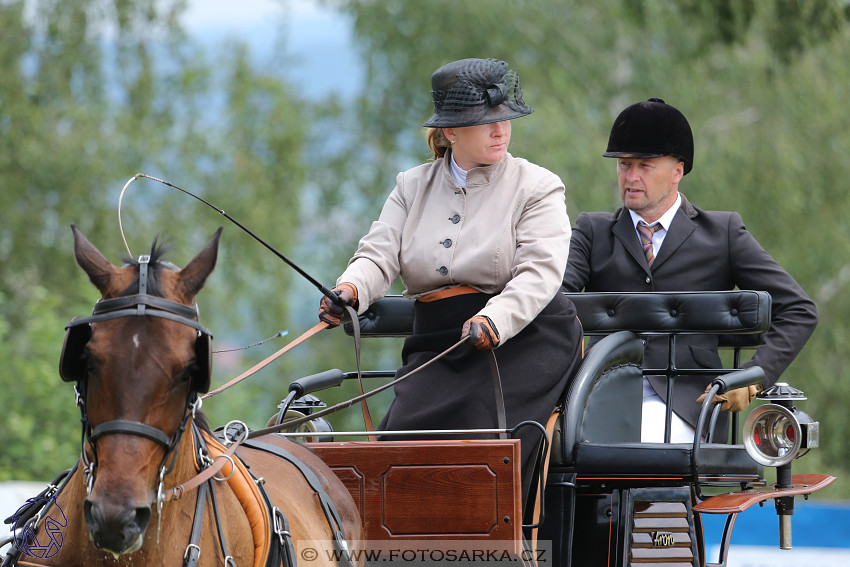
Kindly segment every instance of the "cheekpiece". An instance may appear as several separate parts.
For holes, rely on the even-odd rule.
[[[434,115],[422,126],[436,128],[461,127],[492,123],[521,117],[532,113],[533,109],[524,102],[519,77],[516,71],[509,69],[506,62],[495,59],[477,59],[471,58],[452,62],[441,67],[433,73],[431,79]]]

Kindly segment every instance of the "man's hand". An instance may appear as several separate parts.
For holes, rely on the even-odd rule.
[[[324,322],[328,323],[331,328],[338,326],[346,316],[346,312],[335,304],[327,297],[323,296],[320,303],[319,314],[319,319]],[[336,293],[345,304],[357,308],[358,300],[358,293],[356,288],[353,284],[347,283],[342,283],[330,290]]]
[[[731,390],[723,394],[714,395],[714,402],[721,402],[721,410],[739,412],[747,408],[758,393],[762,391],[762,385],[750,385],[750,386]],[[702,404],[706,398],[708,392],[711,388],[711,383],[706,387],[706,392],[701,395],[697,400],[697,404]]]
[[[462,330],[462,335],[470,334],[468,340],[473,347],[479,350],[488,350],[496,348],[501,340],[498,331],[493,324],[489,317],[478,315],[471,318],[464,323]]]

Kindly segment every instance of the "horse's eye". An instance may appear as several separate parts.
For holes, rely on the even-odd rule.
[[[85,354],[81,357],[86,370],[86,375],[91,375],[95,373],[97,365],[93,357]]]
[[[197,363],[193,362],[185,369],[181,375],[181,380],[186,381],[191,380],[199,371],[199,367]]]

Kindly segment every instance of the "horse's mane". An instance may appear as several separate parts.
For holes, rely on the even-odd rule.
[[[196,411],[194,417],[194,422],[201,430],[211,434],[214,434],[208,420],[207,416],[201,411]]]
[[[158,243],[159,235],[154,238],[151,246],[147,286],[147,293],[154,296],[163,297],[160,280],[158,276],[160,271],[164,268],[174,270],[179,268],[163,259],[170,250],[170,245],[162,243]],[[137,293],[139,282],[138,271],[136,276],[131,284],[121,292],[120,297]],[[139,264],[139,260],[125,256],[123,259],[126,265],[138,268]]]

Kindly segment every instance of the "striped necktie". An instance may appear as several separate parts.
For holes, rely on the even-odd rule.
[[[661,228],[660,223],[656,223],[650,226],[642,220],[638,222],[637,227],[645,257],[649,266],[652,265],[654,258],[652,239],[654,233]]]

